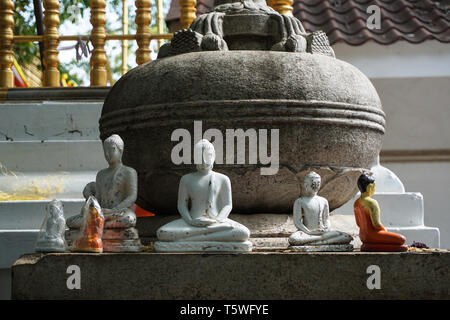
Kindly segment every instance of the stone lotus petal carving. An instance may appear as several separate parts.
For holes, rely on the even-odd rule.
[[[259,167],[244,166],[240,167],[222,166],[217,166],[217,171],[226,175],[230,178],[233,190],[232,197],[235,204],[233,209],[235,213],[245,213],[292,212],[292,205],[297,198],[304,194],[303,179],[310,171],[314,171],[322,176],[321,188],[318,194],[328,199],[331,211],[341,206],[351,199],[357,192],[356,182],[361,173],[367,172],[367,169],[359,168],[304,166],[298,170],[282,165],[276,175],[261,176]],[[146,188],[147,192],[145,197],[150,205],[156,207],[163,213],[174,212],[179,179],[190,170],[186,169],[181,169],[174,167],[157,168],[152,172],[146,173],[144,185],[158,185],[160,188]]]

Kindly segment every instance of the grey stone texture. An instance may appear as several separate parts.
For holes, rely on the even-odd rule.
[[[139,176],[139,194],[137,203],[142,207],[162,215],[176,212],[178,184],[181,176],[193,170],[191,164],[174,165],[171,160],[171,150],[179,141],[170,141],[174,129],[185,128],[193,135],[194,120],[202,121],[203,129],[216,128],[224,135],[224,155],[226,129],[279,129],[279,172],[274,175],[260,175],[260,168],[268,166],[260,164],[217,164],[214,169],[230,177],[233,193],[233,208],[235,213],[291,213],[293,203],[301,194],[304,175],[312,169],[322,176],[322,188],[318,194],[328,199],[331,211],[343,204],[357,192],[356,181],[362,171],[369,168],[380,150],[386,120],[379,98],[371,82],[359,70],[345,62],[320,54],[263,51],[208,51],[188,53],[156,60],[131,70],[116,83],[105,100],[100,121],[100,130],[102,140],[113,133],[120,134],[127,147],[123,156],[124,163],[136,169]]]
[[[153,253],[99,254],[61,253],[24,255],[13,266],[12,299],[237,299],[245,299],[450,299],[449,285],[450,251],[439,251],[422,253],[373,253],[351,252],[328,253],[274,252],[258,252],[238,254]],[[69,276],[66,272],[69,265],[78,265],[81,271],[81,289],[69,290],[66,285]],[[378,265],[381,271],[381,289],[368,290],[367,279],[372,275],[367,273],[367,268],[371,265]]]
[[[353,245],[349,244],[343,244],[339,245],[312,245],[294,246],[290,246],[288,249],[295,251],[304,252],[340,252],[347,251],[349,252],[354,250],[354,249]]]

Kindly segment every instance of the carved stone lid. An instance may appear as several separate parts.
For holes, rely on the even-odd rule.
[[[323,32],[307,33],[299,20],[292,16],[280,14],[266,5],[265,0],[242,0],[238,1],[226,0],[216,0],[211,11],[197,17],[188,29],[176,32],[171,42],[161,47],[157,58],[162,58],[179,54],[198,51],[254,50],[300,52],[305,52],[322,54],[334,57],[334,52],[329,45],[327,37]]]

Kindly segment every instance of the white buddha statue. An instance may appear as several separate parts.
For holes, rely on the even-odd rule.
[[[253,245],[248,240],[251,232],[243,225],[228,218],[232,208],[232,201],[231,184],[229,178],[222,174],[212,171],[215,158],[214,146],[207,140],[203,139],[194,146],[195,159],[199,159],[196,172],[184,175],[180,181],[178,195],[178,208],[181,218],[166,224],[157,230],[158,241],[154,243],[156,251],[251,251]]]
[[[329,206],[327,199],[317,195],[320,188],[321,178],[316,172],[311,172],[304,178],[305,195],[294,202],[293,215],[294,224],[299,229],[288,238],[291,248],[303,251],[350,251],[354,248],[349,244],[353,239],[351,235],[343,232],[330,230]]]

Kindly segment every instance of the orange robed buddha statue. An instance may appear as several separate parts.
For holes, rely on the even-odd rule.
[[[99,253],[103,253],[103,248],[102,237],[104,222],[104,217],[100,206],[95,198],[96,197],[91,196],[86,202],[83,209],[84,213],[83,226],[80,238],[74,241],[72,251],[90,252]]]
[[[362,242],[361,251],[395,252],[403,251],[407,251],[407,247],[405,244],[406,238],[402,235],[390,232],[389,233],[381,223],[380,216],[380,209],[377,201],[370,197],[375,193],[375,179],[363,173],[358,180],[358,187],[361,193],[361,197],[354,202],[354,212],[357,225],[360,229],[359,236]]]

